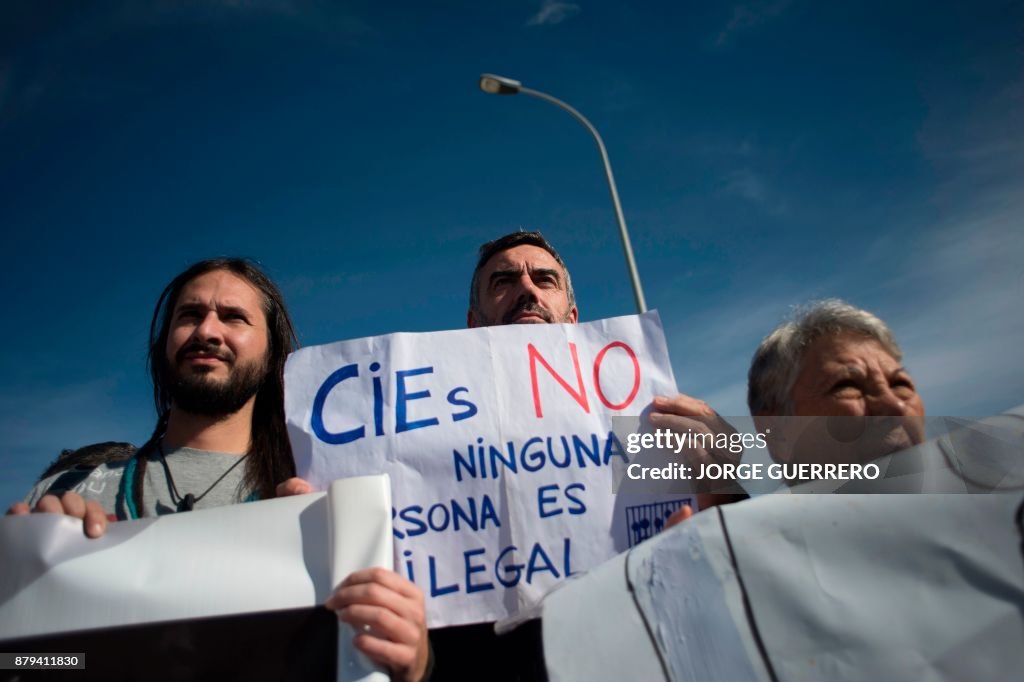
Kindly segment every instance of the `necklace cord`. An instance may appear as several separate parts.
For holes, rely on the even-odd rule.
[[[164,452],[163,440],[158,441],[158,452],[168,483],[172,501],[176,506],[178,511],[191,511],[196,503],[200,501],[210,492],[229,474],[248,457],[249,452],[242,456],[226,470],[203,492],[198,497],[188,492],[184,497],[179,493]]]

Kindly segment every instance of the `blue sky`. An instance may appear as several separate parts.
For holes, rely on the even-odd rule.
[[[634,306],[608,194],[594,142],[570,116],[535,98],[485,96],[475,85],[481,71],[507,75],[572,103],[602,131],[613,164],[649,306],[660,310],[679,387],[729,414],[745,414],[745,372],[756,343],[798,302],[835,295],[874,311],[893,326],[931,415],[981,415],[1024,403],[1024,229],[1024,39],[1024,6],[1010,2],[941,3],[681,2],[613,3],[547,1],[348,3],[311,0],[185,0],[40,3],[20,0],[0,4],[0,192],[6,309],[0,368],[0,492],[8,502],[20,497],[60,449],[108,439],[145,441],[154,419],[144,363],[147,326],[156,297],[169,279],[195,259],[244,254],[260,261],[283,288],[305,345],[397,331],[430,331],[464,326],[469,275],[479,243],[520,227],[543,230],[570,263],[583,321],[631,313]]]

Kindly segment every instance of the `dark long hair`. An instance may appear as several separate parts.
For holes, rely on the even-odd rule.
[[[242,485],[261,499],[273,497],[277,484],[295,475],[295,467],[285,422],[284,403],[284,366],[288,354],[298,346],[298,341],[282,295],[277,287],[255,263],[245,258],[215,258],[197,262],[178,275],[165,287],[156,304],[150,326],[148,360],[158,421],[150,439],[137,453],[137,468],[132,487],[133,498],[141,515],[143,508],[142,493],[145,468],[148,457],[158,445],[166,430],[172,401],[169,383],[173,375],[166,356],[166,347],[173,313],[182,289],[195,278],[213,271],[227,271],[244,279],[261,293],[268,330],[268,349],[267,374],[257,393],[252,417],[251,442]]]

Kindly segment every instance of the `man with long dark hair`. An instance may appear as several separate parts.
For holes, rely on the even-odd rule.
[[[260,269],[246,259],[222,258],[199,261],[174,278],[159,297],[150,325],[149,365],[158,420],[150,439],[127,459],[121,447],[69,490],[62,472],[44,479],[9,513],[54,512],[82,518],[87,536],[102,536],[108,520],[130,519],[207,508],[274,497],[277,485],[296,474],[285,422],[283,381],[285,360],[298,342],[280,291]],[[423,595],[415,585],[390,570],[370,569],[349,575],[326,604],[360,631],[354,644],[377,664],[389,669],[395,679],[414,681],[423,677],[428,661]]]
[[[273,497],[277,483],[294,475],[295,470],[284,419],[283,375],[286,356],[298,344],[282,295],[272,281],[250,261],[230,257],[197,262],[169,282],[159,298],[151,321],[148,355],[158,421],[151,437],[129,460],[102,463],[70,492],[54,486],[61,476],[46,478],[34,487],[23,505],[15,505],[14,513],[35,509],[68,513],[84,518],[87,535],[101,535],[108,519],[129,519]]]

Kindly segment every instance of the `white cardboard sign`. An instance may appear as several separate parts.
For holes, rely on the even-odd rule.
[[[373,566],[390,567],[392,560],[389,484],[385,476],[350,478],[330,485],[328,492],[282,498],[110,524],[101,539],[85,538],[80,519],[48,513],[0,518],[0,544],[4,559],[0,564],[0,650],[4,640],[102,628],[316,606],[323,604],[339,582],[352,572]],[[353,628],[344,625],[338,632],[338,679],[342,682],[380,682],[390,679],[352,646]]]
[[[580,324],[520,325],[414,334],[399,333],[301,349],[290,356],[286,368],[286,414],[299,474],[321,489],[336,478],[386,472],[392,481],[396,570],[416,582],[427,596],[429,625],[433,627],[500,619],[534,602],[561,579],[594,567],[632,544],[627,537],[626,502],[612,494],[612,473],[628,460],[622,443],[612,434],[611,417],[641,414],[655,395],[677,392],[657,312]]]

